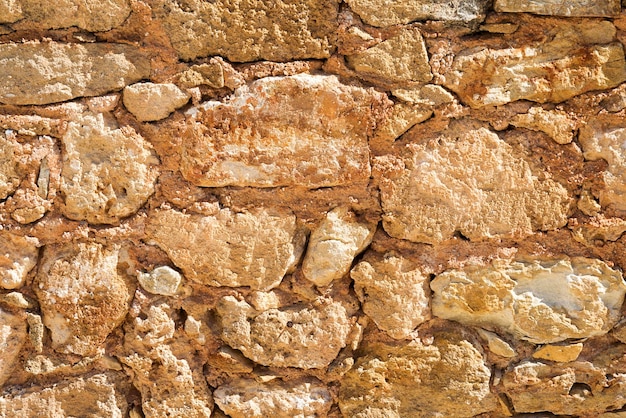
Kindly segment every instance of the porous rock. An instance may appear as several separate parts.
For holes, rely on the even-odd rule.
[[[522,1],[518,0],[496,0],[494,4],[494,9],[498,12],[525,13],[532,13],[544,15],[565,16],[569,17],[578,16],[611,17],[618,15],[621,10],[620,0],[585,0],[572,2],[559,0],[526,0]]]
[[[160,266],[147,273],[139,272],[137,277],[141,286],[150,293],[162,295],[171,296],[175,295],[182,281],[182,276],[175,270],[167,266]]]
[[[619,311],[626,293],[626,286],[620,272],[611,268],[601,260],[576,257],[571,259],[566,258],[526,261],[514,261],[498,260],[487,266],[471,265],[461,270],[450,270],[438,275],[431,283],[433,294],[432,307],[433,315],[469,325],[497,328],[510,332],[518,338],[541,344],[563,341],[569,338],[586,338],[607,333],[617,322],[620,316]]]
[[[18,172],[17,161],[15,157],[16,150],[19,145],[14,141],[6,137],[4,133],[0,133],[0,200],[5,199],[17,189],[20,181],[20,177]]]
[[[378,125],[373,140],[385,143],[389,143],[394,141],[415,125],[424,121],[431,117],[433,113],[430,107],[421,104],[405,103],[400,102],[395,104],[387,118],[383,122]]]
[[[35,238],[19,236],[6,231],[0,230],[0,287],[7,289],[14,289],[23,286],[28,274],[36,265],[38,258],[38,242]]]
[[[140,121],[154,121],[166,118],[174,111],[184,105],[189,101],[190,95],[171,83],[159,84],[146,82],[144,83],[139,83],[128,86],[124,89],[123,98],[124,106]]]
[[[0,385],[4,384],[6,380],[10,377],[17,363],[18,357],[23,346],[26,341],[27,337],[26,321],[24,315],[19,315],[11,313],[0,308]]]
[[[516,115],[511,121],[512,126],[520,127],[543,132],[550,136],[553,140],[559,144],[566,144],[572,142],[574,136],[574,132],[577,128],[576,123],[567,113],[557,110],[545,110],[540,107],[532,107],[527,113]]]

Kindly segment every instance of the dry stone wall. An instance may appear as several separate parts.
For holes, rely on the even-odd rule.
[[[403,0],[104,0],[0,0],[0,418],[326,417],[367,418],[466,417],[626,417],[626,236],[626,12],[619,0]]]

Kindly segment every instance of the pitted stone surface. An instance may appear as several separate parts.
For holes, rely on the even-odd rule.
[[[0,385],[4,385],[6,381],[11,375],[17,364],[19,354],[27,339],[27,332],[25,315],[19,315],[13,314],[0,308]],[[0,412],[2,411],[0,405]]]
[[[5,199],[17,189],[20,181],[20,177],[18,172],[17,161],[15,157],[16,150],[19,145],[14,141],[8,138],[2,133],[0,133],[0,200]]]
[[[139,83],[128,86],[124,89],[123,100],[125,107],[136,116],[139,121],[155,121],[166,118],[175,110],[183,106],[189,101],[190,95],[173,84],[158,84],[146,82],[147,83]]]
[[[28,274],[36,265],[39,257],[38,243],[36,239],[29,237],[24,237],[0,230],[0,287],[7,289],[15,289],[24,285]]]
[[[496,0],[494,6],[495,11],[500,12],[509,12],[534,13],[544,15],[566,16],[568,17],[581,16],[612,17],[618,15],[621,10],[621,5],[619,0],[580,0],[576,1],[558,0]]]

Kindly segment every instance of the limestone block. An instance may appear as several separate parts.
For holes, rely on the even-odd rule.
[[[10,313],[0,308],[0,386],[4,385],[5,381],[11,376],[14,368],[17,363],[20,352],[27,338],[26,320],[24,316]]]
[[[154,192],[154,184],[158,175],[156,166],[159,162],[152,150],[152,146],[130,127],[111,128],[103,113],[90,114],[86,113],[75,120],[68,123],[68,129],[62,140],[64,148],[61,178],[61,191],[65,197],[62,213],[70,219],[83,220],[96,224],[116,224],[123,218],[134,214]]]
[[[533,358],[553,361],[558,362],[571,362],[576,360],[580,354],[583,348],[583,343],[576,343],[578,344],[558,345],[545,345],[536,350],[533,354]]]
[[[545,110],[540,107],[533,107],[525,114],[518,114],[510,121],[511,125],[537,131],[541,131],[547,134],[556,142],[560,144],[566,144],[572,142],[576,128],[576,122],[565,112],[557,110]]]
[[[140,284],[144,289],[151,293],[160,295],[173,296],[177,293],[183,277],[175,270],[167,266],[160,266],[148,273],[139,272],[137,277]]]
[[[315,306],[296,305],[259,312],[243,301],[237,301],[233,296],[226,296],[217,305],[217,312],[221,319],[222,331],[222,339],[233,348],[241,351],[246,357],[262,365],[278,367],[295,367],[305,369],[317,369],[326,367],[336,358],[340,350],[346,345],[351,326],[346,310],[339,302],[322,301]]]
[[[486,128],[470,126],[461,122],[451,123],[449,130],[443,132],[431,140],[403,145],[399,149],[398,165],[387,169],[385,156],[376,160],[377,172],[381,175],[380,186],[383,211],[383,226],[386,232],[392,236],[417,242],[436,243],[451,238],[457,230],[472,241],[492,237],[529,234],[536,230],[551,230],[565,225],[572,200],[563,186],[542,174],[542,180],[535,174],[523,156],[517,154],[512,147]]]
[[[543,103],[550,102],[561,102],[582,93],[614,87],[626,80],[626,64],[622,45],[614,41],[615,27],[608,21],[565,24],[560,25],[547,36],[548,41],[516,48],[491,49],[487,48],[470,49],[460,52],[455,58],[450,69],[444,76],[444,85],[458,94],[462,101],[474,108],[500,105],[522,99]]]
[[[183,106],[189,101],[190,95],[180,89],[175,85],[170,83],[160,84],[146,82],[135,84],[125,87],[123,95],[123,102],[125,107],[136,116],[138,120],[143,122],[164,119],[177,109]]]
[[[454,0],[450,1],[438,0],[419,0],[390,2],[386,0],[347,0],[348,5],[368,24],[379,27],[403,24],[418,20],[437,20],[468,23],[472,24],[483,21],[490,2],[482,0]]]
[[[428,107],[423,105],[408,103],[396,103],[393,107],[391,113],[385,121],[378,125],[373,139],[388,143],[394,141],[415,125],[424,121],[431,117],[434,112]]]
[[[307,0],[295,2],[284,0],[256,0],[249,2],[234,0],[201,1],[193,0],[183,4],[173,0],[150,0],[149,3],[157,17],[161,20],[173,46],[183,60],[192,60],[199,57],[214,56],[222,56],[231,61],[242,62],[263,60],[278,61],[313,58],[328,58],[332,49],[333,35],[337,25],[338,0]]]
[[[34,104],[45,104],[65,101],[84,96],[95,96],[123,88],[127,85],[148,77],[150,73],[150,60],[145,56],[141,55],[138,49],[132,46],[112,43],[106,44],[101,43],[69,44],[54,42],[27,42],[25,43],[5,43],[0,45],[0,73],[4,75],[0,80],[0,103],[21,105]]]
[[[23,18],[22,3],[20,0],[0,0],[0,23],[12,23],[19,20]]]
[[[215,401],[221,410],[233,418],[263,418],[267,417],[282,418],[291,418],[295,417],[312,418],[326,416],[333,402],[332,396],[324,384],[316,379],[301,379],[293,381],[274,380],[267,383],[260,383],[253,379],[241,379],[233,380],[218,387],[214,393]]]
[[[182,152],[181,171],[185,179],[196,185],[209,187],[242,186],[262,187],[297,186],[315,188],[367,182],[370,176],[368,138],[374,123],[373,108],[386,99],[385,95],[373,91],[341,84],[335,76],[300,74],[293,76],[264,78],[237,89],[232,97],[223,102],[210,101],[188,111],[187,130]]]
[[[434,333],[434,341],[428,345],[417,340],[402,344],[371,343],[360,350],[363,354],[342,380],[339,395],[339,406],[344,417],[420,417],[441,416],[462,418],[475,416],[484,412],[494,411],[497,407],[495,396],[491,394],[489,384],[491,373],[489,367],[485,364],[481,351],[466,338],[456,331]]]
[[[431,80],[432,76],[425,44],[420,32],[416,27],[402,31],[397,35],[378,44],[362,52],[346,57],[348,65],[357,72],[386,79],[393,82],[427,82]]]
[[[354,281],[354,287],[366,315],[373,319],[379,329],[383,330],[394,339],[404,339],[419,325],[430,318],[430,293],[428,277],[420,272],[415,264],[406,258],[390,252],[383,255],[378,255],[374,253],[366,253],[364,260],[357,264],[350,272],[351,277]]]
[[[571,228],[572,230],[572,235],[575,240],[589,246],[596,245],[598,240],[605,241],[617,241],[626,231],[626,220],[619,218],[605,218],[601,216],[594,217],[587,222]]]
[[[544,15],[565,16],[569,17],[578,16],[605,17],[613,17],[619,14],[621,10],[620,0],[582,0],[574,1],[552,0],[526,0],[522,1],[518,0],[495,0],[494,9],[498,12],[527,13],[532,13]]]
[[[433,315],[469,325],[505,330],[519,338],[539,344],[555,343],[570,338],[585,338],[605,334],[617,323],[626,290],[626,286],[619,271],[613,269],[600,260],[577,257],[572,258],[526,261],[512,261],[498,260],[487,266],[471,265],[462,270],[450,270],[439,275],[430,283],[434,294],[432,302]]]
[[[248,286],[257,290],[268,290],[279,285],[286,273],[292,269],[300,258],[304,243],[304,236],[297,227],[295,216],[291,213],[279,213],[260,208],[249,212],[235,213],[228,209],[219,210],[215,216],[206,216],[182,213],[175,210],[159,210],[150,217],[146,232],[147,236],[168,254],[174,264],[181,269],[187,279],[210,286]]]
[[[515,357],[516,353],[514,349],[505,341],[501,338],[495,333],[481,329],[477,329],[478,333],[487,343],[489,351],[500,356],[507,358]]]
[[[59,352],[83,355],[92,355],[96,353],[111,331],[123,321],[128,310],[132,292],[125,279],[118,271],[118,247],[107,247],[94,243],[64,244],[45,246],[34,289],[40,303],[44,323],[51,333],[53,348]]]
[[[0,230],[0,287],[7,289],[14,289],[23,286],[28,274],[36,265],[38,258],[38,242],[36,238],[19,236],[6,231]]]
[[[4,133],[0,133],[0,200],[6,199],[9,196],[16,190],[20,182],[20,176],[18,172],[17,161],[15,157],[16,150],[19,146],[16,142],[6,137]]]
[[[392,94],[396,97],[405,102],[418,104],[426,106],[438,106],[442,104],[449,103],[454,100],[454,96],[441,86],[432,84],[427,84],[418,88],[402,89],[396,89],[392,90]]]
[[[376,229],[376,224],[368,224],[357,220],[354,214],[345,207],[338,207],[327,213],[326,217],[311,234],[306,254],[302,266],[302,272],[307,279],[319,286],[327,286],[334,280],[347,274],[356,255],[362,252],[370,243]]]

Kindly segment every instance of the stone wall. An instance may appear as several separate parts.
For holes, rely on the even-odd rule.
[[[626,322],[624,310],[626,254],[626,17],[619,0],[343,0],[0,0],[0,417],[234,417],[334,417],[367,418],[551,416],[626,418]]]

